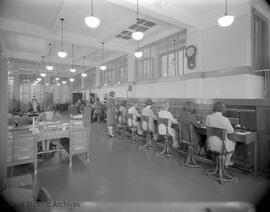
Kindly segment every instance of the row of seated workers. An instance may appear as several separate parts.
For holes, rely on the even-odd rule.
[[[161,103],[160,111],[156,115],[152,109],[153,103],[151,99],[147,99],[141,112],[139,111],[137,103],[133,102],[128,109],[126,99],[115,105],[115,112],[118,125],[125,126],[131,125],[128,122],[128,114],[132,114],[132,123],[136,130],[136,134],[143,137],[143,133],[141,117],[146,115],[149,119],[148,128],[151,133],[151,140],[156,141],[160,138],[158,135],[158,118],[168,119],[168,134],[169,134],[173,149],[177,150],[177,149],[181,148],[181,141],[190,141],[198,145],[195,146],[199,147],[197,152],[204,154],[207,154],[207,147],[211,146],[213,148],[220,149],[222,144],[218,137],[213,136],[207,139],[207,146],[205,141],[200,140],[200,135],[196,132],[196,128],[207,127],[211,127],[225,129],[228,134],[233,133],[234,129],[231,124],[228,118],[223,115],[226,107],[223,102],[217,102],[213,104],[213,113],[207,116],[206,121],[206,126],[201,126],[203,125],[198,121],[197,122],[194,112],[195,105],[193,102],[189,101],[184,104],[183,111],[178,117],[174,117],[172,113],[169,111],[170,105],[168,100]],[[227,167],[233,165],[231,158],[236,144],[233,140],[229,140],[226,135],[225,148],[228,153],[225,157],[225,166]],[[111,129],[116,125],[107,119],[108,131],[110,137],[114,137],[115,131]],[[111,110],[107,102],[107,116],[111,116],[109,113]],[[177,132],[181,135],[177,137]],[[112,94],[110,98],[114,98]],[[193,131],[189,129],[193,127]]]

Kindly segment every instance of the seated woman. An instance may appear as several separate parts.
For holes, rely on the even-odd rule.
[[[95,115],[97,119],[97,123],[100,123],[100,119],[102,111],[102,106],[100,101],[98,97],[97,97],[95,102],[93,106],[94,110],[94,115]]]
[[[178,123],[176,119],[173,116],[169,110],[168,112],[169,107],[169,103],[168,101],[164,101],[161,105],[161,110],[158,115],[159,118],[165,118],[169,120],[168,125],[168,132],[171,137],[172,135],[173,142],[173,146],[175,149],[179,146],[178,142],[176,138],[176,134],[174,129],[172,128],[172,124],[176,124]]]
[[[178,120],[181,124],[181,139],[185,141],[190,142],[192,139],[192,142],[199,145],[200,138],[198,134],[197,134],[195,130],[196,126],[198,129],[200,126],[200,125],[197,121],[195,116],[193,112],[194,110],[194,103],[190,101],[187,101],[184,105],[183,109],[183,113],[180,115]],[[192,133],[190,136],[190,127],[192,127]]]
[[[157,120],[157,118],[152,109],[152,107],[153,103],[151,99],[147,99],[145,102],[145,106],[142,111],[142,115],[147,116],[149,117],[149,121],[148,126],[149,124],[149,130],[152,132],[153,136],[153,140],[156,140],[157,138],[157,132],[155,130],[154,120]]]
[[[207,116],[206,123],[206,125],[210,127],[214,127],[224,129],[226,129],[227,133],[232,133],[235,131],[234,130],[228,118],[227,118],[222,114],[224,113],[226,108],[225,106],[226,105],[221,102],[215,102],[213,106],[213,113],[212,114]],[[208,146],[212,146],[214,148],[220,148],[220,140],[219,138],[215,136],[211,136],[208,140]],[[235,148],[236,143],[235,142],[228,139],[226,134],[225,147],[228,152],[233,152]],[[230,161],[233,153],[231,153],[226,155],[225,162],[225,167],[230,166],[234,164]]]
[[[56,112],[56,108],[54,106],[50,105],[49,107],[48,105],[47,111],[41,113],[37,119],[36,121],[41,125],[44,124],[41,122],[58,122],[62,121],[62,116],[58,113]],[[42,151],[49,150],[51,141],[49,140],[45,140],[47,141],[42,141]]]
[[[128,112],[129,114],[133,114],[133,124],[137,129],[137,133],[140,135],[144,134],[143,133],[142,129],[141,124],[138,120],[141,116],[138,112],[137,107],[137,103],[134,103],[133,106],[128,109]]]

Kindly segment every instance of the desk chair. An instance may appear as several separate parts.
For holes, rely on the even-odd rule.
[[[121,138],[125,138],[126,136],[126,132],[127,124],[125,119],[124,118],[122,113],[117,116],[118,126],[116,128],[116,132],[117,136]]]
[[[214,179],[218,180],[221,183],[219,184],[223,184],[223,182],[228,182],[237,181],[237,178],[234,177],[227,173],[224,168],[225,158],[227,154],[231,153],[233,152],[227,152],[227,151],[225,147],[226,134],[227,134],[226,130],[224,129],[212,127],[207,127],[207,139],[208,139],[212,136],[215,136],[219,138],[221,143],[221,145],[220,149],[216,147],[214,147],[208,144],[208,140],[207,142],[207,147],[208,151],[215,153],[217,155],[216,160],[216,165],[215,169],[208,169],[207,171],[207,175]]]
[[[169,120],[165,118],[158,118],[158,134],[163,137],[164,137],[164,147],[163,151],[157,154],[158,155],[168,156],[166,157],[174,156],[170,153],[170,149],[169,138],[170,136],[168,132],[168,126]]]
[[[187,156],[186,160],[184,164],[184,166],[195,168],[199,168],[200,166],[196,161],[194,157],[194,148],[195,144],[194,144],[192,139],[193,131],[194,130],[192,125],[190,123],[189,128],[189,135],[190,139],[189,141],[185,140],[182,139],[181,134],[180,132],[179,136],[180,138],[180,142],[184,143],[182,144],[186,144],[188,145]],[[182,128],[181,124],[178,125],[180,125],[180,129]],[[181,132],[181,130],[179,131]]]
[[[133,144],[136,143],[135,135],[136,133],[136,126],[134,126],[133,121],[133,114],[128,113],[127,115],[128,123],[128,127],[131,131],[131,139]]]
[[[141,116],[142,126],[143,131],[146,135],[146,141],[145,145],[139,147],[140,150],[152,150],[153,146],[151,140],[151,132],[149,128],[149,117],[144,115]]]

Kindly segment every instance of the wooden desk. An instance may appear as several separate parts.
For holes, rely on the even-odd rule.
[[[65,130],[61,129],[32,130],[30,125],[26,127],[14,129],[12,127],[9,132],[7,152],[7,165],[11,166],[28,163],[34,163],[34,174],[37,175],[37,158],[39,154],[49,153],[62,150],[62,148],[40,152],[37,151],[38,142],[46,140],[52,139],[69,138],[63,141],[68,142],[69,166],[72,167],[72,156],[76,154],[82,153],[86,153],[87,158],[87,162],[89,162],[89,154],[90,131],[90,127],[74,127]]]
[[[227,134],[228,139],[229,139],[236,142],[236,146],[232,159],[234,162],[234,167],[241,169],[245,171],[252,172],[257,171],[257,132],[242,131],[238,131],[236,130],[235,132],[231,134]],[[201,127],[203,128],[196,128],[196,132],[201,135],[202,135],[206,138],[207,133],[206,131],[206,127]]]

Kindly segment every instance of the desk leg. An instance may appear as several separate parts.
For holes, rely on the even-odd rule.
[[[34,175],[37,175],[37,159],[38,155],[37,152],[38,154],[37,147],[37,142],[38,142],[36,137],[35,136],[34,145]]]

